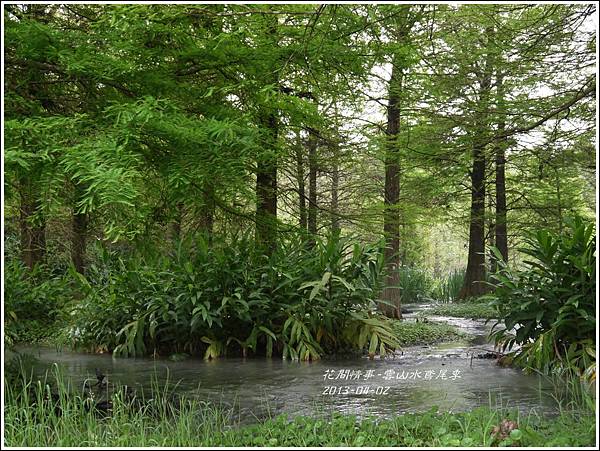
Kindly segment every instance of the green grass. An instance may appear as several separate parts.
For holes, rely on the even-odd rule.
[[[403,346],[409,346],[423,344],[431,344],[444,341],[453,341],[459,339],[464,338],[465,334],[461,332],[455,327],[444,323],[430,322],[394,321],[392,328],[399,342]]]
[[[60,402],[63,409],[61,417],[45,406],[32,407],[10,399],[5,408],[5,443],[9,446],[55,446],[59,447],[78,446],[134,446],[138,447],[159,446],[312,446],[480,446],[503,445],[536,446],[592,446],[595,438],[595,420],[593,416],[576,417],[565,415],[552,419],[545,419],[533,415],[521,416],[515,411],[502,411],[480,408],[464,413],[439,413],[433,410],[422,414],[407,414],[384,420],[368,419],[360,421],[353,416],[342,415],[320,418],[279,416],[250,426],[236,424],[227,414],[204,403],[197,402],[188,405],[176,414],[154,417],[139,411],[131,411],[123,404],[115,403],[113,416],[101,419],[84,410],[77,401],[64,399]],[[493,430],[505,418],[515,422],[517,429],[504,439],[495,438]]]
[[[428,314],[448,316],[459,317],[474,319],[492,319],[497,318],[498,314],[493,307],[484,302],[465,302],[461,303],[455,303],[441,304],[434,307],[426,312]]]
[[[7,446],[83,447],[100,446],[106,447],[195,446],[296,446],[300,447],[333,446],[420,446],[424,447],[517,445],[522,446],[593,446],[595,438],[595,417],[593,410],[574,405],[569,409],[563,408],[556,418],[544,418],[534,414],[522,415],[518,411],[501,408],[482,407],[463,413],[441,413],[434,409],[424,413],[399,415],[388,419],[377,418],[359,419],[349,415],[334,414],[329,416],[289,418],[283,415],[260,421],[252,425],[240,425],[238,417],[223,409],[206,402],[184,399],[178,409],[171,409],[172,390],[167,386],[154,389],[150,399],[138,405],[114,395],[112,415],[102,417],[85,408],[86,397],[77,395],[77,389],[69,386],[59,372],[55,372],[55,393],[59,394],[55,405],[48,401],[49,387],[42,382],[26,382],[22,379],[5,379],[5,406],[4,441]],[[494,428],[509,419],[514,427],[502,437],[495,435]]]

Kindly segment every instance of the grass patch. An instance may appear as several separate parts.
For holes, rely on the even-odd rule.
[[[137,403],[116,394],[111,397],[110,415],[100,415],[88,406],[95,400],[80,394],[56,371],[53,390],[43,381],[29,382],[5,379],[5,407],[4,438],[6,446],[17,447],[43,446],[48,447],[124,447],[229,446],[233,447],[272,446],[314,447],[319,446],[415,446],[428,447],[453,446],[593,446],[595,438],[595,416],[592,409],[562,409],[559,416],[552,418],[541,417],[534,414],[524,415],[513,409],[483,407],[460,413],[441,413],[434,409],[423,413],[400,415],[389,419],[373,418],[359,420],[354,416],[337,414],[321,417],[300,417],[290,418],[284,415],[260,421],[252,425],[240,425],[237,415],[206,402],[182,398],[174,398],[167,386],[154,389],[149,401]]]
[[[474,319],[492,319],[497,318],[498,314],[494,308],[487,303],[483,302],[464,302],[462,303],[455,303],[441,304],[436,306],[431,309],[426,311],[427,314],[458,317]]]
[[[532,415],[522,416],[516,411],[505,411],[480,408],[464,413],[439,413],[434,410],[420,414],[408,414],[384,420],[371,419],[359,420],[353,416],[339,415],[323,418],[279,416],[250,426],[235,424],[227,414],[204,403],[194,402],[187,404],[175,414],[152,416],[141,410],[130,410],[126,404],[115,403],[113,414],[106,418],[99,418],[83,408],[81,402],[60,397],[61,416],[46,404],[31,406],[9,397],[5,410],[5,443],[9,446],[53,446],[60,447],[83,446],[101,446],[105,447],[132,446],[140,447],[157,446],[173,447],[178,446],[303,446],[490,446],[496,445],[541,446],[592,446],[595,438],[595,418],[591,415],[576,417],[563,414],[559,418],[547,419]],[[514,427],[502,435],[493,429],[508,421]]]
[[[418,321],[420,322],[396,321],[392,324],[392,328],[399,342],[403,346],[407,346],[423,344],[431,344],[444,341],[453,341],[459,339],[464,338],[465,334],[461,332],[455,327],[445,323]]]

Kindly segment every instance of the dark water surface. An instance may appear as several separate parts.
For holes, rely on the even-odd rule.
[[[525,412],[535,409],[539,413],[555,413],[555,403],[550,395],[550,385],[538,376],[523,374],[520,370],[498,366],[494,360],[470,358],[472,354],[493,348],[486,341],[487,327],[482,321],[436,317],[456,325],[469,334],[469,338],[460,342],[407,348],[394,358],[379,359],[325,360],[312,363],[284,361],[277,358],[225,358],[207,362],[197,358],[176,362],[165,359],[138,358],[134,359],[120,359],[107,355],[86,354],[40,347],[21,347],[17,351],[31,354],[39,359],[35,372],[42,374],[56,363],[72,380],[74,387],[82,387],[86,378],[95,379],[95,368],[107,375],[109,383],[125,384],[141,389],[150,389],[153,379],[161,383],[168,379],[178,392],[233,408],[242,421],[283,413],[310,415],[335,411],[363,416],[374,415],[384,417],[407,412],[424,412],[437,405],[441,411],[467,411],[483,405],[516,407]]]

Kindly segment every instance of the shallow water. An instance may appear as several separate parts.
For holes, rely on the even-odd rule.
[[[95,368],[107,375],[109,383],[118,383],[146,389],[150,388],[153,379],[161,383],[167,380],[177,385],[176,391],[205,400],[210,400],[225,407],[232,407],[242,422],[282,413],[310,415],[333,412],[355,414],[361,417],[372,415],[383,417],[409,412],[424,412],[437,405],[441,411],[466,411],[484,405],[516,407],[525,412],[532,410],[545,414],[556,412],[555,404],[549,393],[550,385],[538,376],[523,374],[520,370],[498,366],[494,360],[470,358],[472,354],[493,348],[486,341],[487,326],[482,321],[441,317],[473,335],[459,342],[407,348],[393,358],[369,360],[365,358],[346,360],[322,361],[311,363],[283,361],[276,358],[226,358],[208,362],[198,359],[175,362],[164,359],[139,358],[133,359],[118,359],[108,355],[94,355],[43,348],[21,347],[18,351],[32,354],[39,359],[35,372],[41,374],[55,363],[71,378],[75,387],[82,387],[86,377],[95,380]]]

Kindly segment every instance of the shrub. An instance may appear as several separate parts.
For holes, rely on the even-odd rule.
[[[559,235],[543,230],[528,238],[526,247],[520,250],[531,258],[524,261],[524,268],[513,272],[503,265],[493,277],[496,282],[495,293],[490,296],[499,312],[500,322],[495,325],[493,339],[505,349],[510,349],[515,345],[523,346],[516,353],[517,361],[528,367],[548,371],[554,368],[570,368],[581,374],[591,363],[590,353],[594,347],[595,325],[595,233],[593,225],[584,223],[580,217],[569,220],[563,234]],[[499,261],[498,251],[494,250]]]
[[[387,322],[373,311],[381,277],[381,254],[378,246],[361,246],[335,236],[310,248],[299,238],[293,238],[281,243],[276,251],[268,257],[255,250],[252,236],[240,236],[229,242],[216,242],[209,246],[201,239],[193,243],[181,243],[175,255],[135,257],[125,260],[107,254],[104,268],[91,268],[87,278],[80,277],[80,284],[85,293],[85,298],[75,311],[74,341],[79,345],[94,349],[113,351],[118,355],[142,355],[152,353],[204,353],[205,358],[214,358],[231,351],[242,354],[261,353],[270,356],[276,353],[286,358],[311,360],[348,345],[383,354],[397,346]]]
[[[402,266],[399,271],[399,284],[401,291],[401,303],[418,303],[423,302],[429,299],[432,293],[433,281],[429,274],[423,269],[405,266]]]
[[[17,342],[25,341],[32,342],[41,340],[48,337],[54,331],[50,326],[61,320],[65,305],[73,299],[73,290],[67,274],[55,274],[47,267],[43,265],[38,265],[30,271],[19,259],[11,259],[6,264],[4,274],[5,341],[10,345]]]
[[[458,295],[463,285],[465,274],[465,268],[460,270],[453,270],[447,277],[436,280],[434,287],[432,296],[436,301],[447,303],[456,301],[458,299]]]

